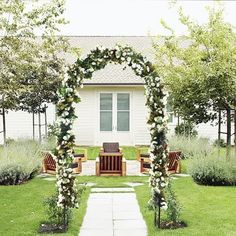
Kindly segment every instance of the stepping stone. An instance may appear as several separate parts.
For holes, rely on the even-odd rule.
[[[105,193],[103,192],[107,193],[120,192],[134,192],[134,189],[132,188],[92,188],[91,191],[93,193]]]
[[[187,174],[176,174],[173,176],[180,177],[189,177],[191,175]]]
[[[96,185],[97,184],[92,182],[88,182],[86,183],[80,183],[79,185],[91,187]]]
[[[147,234],[147,233],[146,229],[115,229],[114,232],[113,236],[132,236],[130,235],[139,236],[146,236]]]
[[[136,219],[132,220],[129,219],[125,220],[115,220],[114,223],[114,229],[120,229],[118,230],[123,229],[144,229],[145,231],[146,227],[145,222],[141,219]]]
[[[50,177],[52,178],[48,177],[50,178],[43,178],[44,180],[51,181],[56,181],[56,178]]]
[[[142,183],[134,182],[129,182],[125,183],[125,184],[131,187],[141,186],[145,184]]]
[[[80,229],[80,231],[79,236],[113,236],[113,229]]]

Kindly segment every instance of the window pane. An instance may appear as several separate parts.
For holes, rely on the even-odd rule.
[[[117,131],[129,131],[129,111],[118,111],[117,114]]]
[[[100,110],[112,110],[112,94],[110,93],[104,93],[100,94]]]
[[[123,93],[119,93],[121,94],[117,94],[117,110],[129,110],[130,105],[129,102],[130,104],[129,98],[129,94]]]
[[[100,131],[112,131],[112,111],[100,111]]]
[[[173,113],[168,113],[168,123],[173,123],[173,115],[174,117]]]

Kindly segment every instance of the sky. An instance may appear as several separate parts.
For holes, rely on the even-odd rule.
[[[163,35],[167,34],[167,31],[161,26],[160,21],[162,19],[175,30],[177,35],[184,35],[187,29],[179,23],[178,19],[177,8],[171,7],[169,1],[151,0],[67,0],[66,7],[65,17],[70,23],[62,27],[60,34],[65,35],[76,35],[113,36],[141,36],[162,34]],[[177,1],[177,5],[183,7],[184,12],[197,22],[202,23],[207,22],[207,12],[205,8],[207,6],[212,6],[217,3],[214,1],[190,1],[184,0],[186,1]],[[225,20],[236,26],[236,1],[222,1],[225,8]]]

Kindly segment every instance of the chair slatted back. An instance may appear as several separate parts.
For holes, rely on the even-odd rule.
[[[113,142],[115,143],[103,143],[103,148],[104,152],[113,153],[119,152],[119,143],[117,142]]]
[[[99,158],[100,171],[101,175],[102,173],[106,174],[104,173],[110,174],[108,173],[115,174],[122,174],[122,155],[110,155],[102,154],[104,155],[100,155]]]
[[[51,154],[49,152],[45,152],[44,155],[44,162],[47,167],[47,169],[52,170],[54,170],[55,172],[56,168],[56,162],[53,158]]]
[[[181,151],[175,151],[171,152],[170,150],[168,160],[168,171],[176,171],[178,167],[181,156]]]

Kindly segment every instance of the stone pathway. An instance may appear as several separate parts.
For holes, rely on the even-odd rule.
[[[147,230],[145,222],[140,211],[138,203],[133,188],[93,188],[88,200],[87,210],[80,231],[79,236],[129,236],[133,235],[138,236],[147,236]]]

